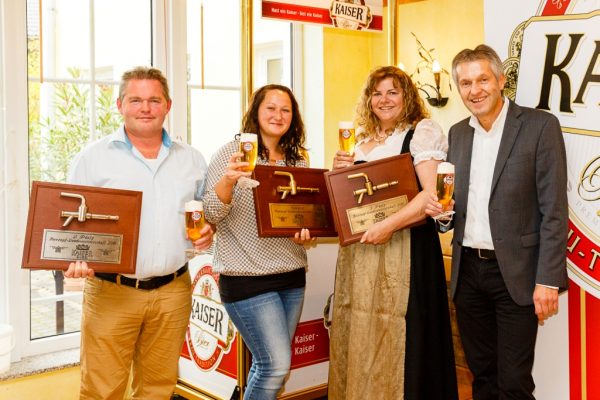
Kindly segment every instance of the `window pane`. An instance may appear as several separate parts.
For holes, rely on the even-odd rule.
[[[72,159],[88,142],[113,132],[122,122],[115,103],[118,92],[117,82],[124,70],[140,64],[149,65],[151,61],[152,34],[151,29],[151,0],[129,0],[124,2],[115,0],[43,0],[41,21],[39,15],[39,0],[27,0],[28,57],[29,149],[30,180],[65,182]],[[78,331],[80,326],[82,281],[63,279],[62,271],[30,271],[31,319],[31,339]],[[91,3],[95,32],[91,34],[89,7]],[[132,37],[135,41],[126,41],[123,37]],[[40,38],[40,25],[44,33]]]
[[[82,71],[78,78],[85,79],[89,78],[90,60],[89,1],[76,0],[46,0],[42,3],[42,17],[40,22],[39,17],[32,14],[27,18],[37,18],[42,28],[43,60],[43,68],[42,72],[44,78],[72,78],[71,67]],[[39,3],[39,0],[28,0],[28,4],[32,3],[27,10],[32,11],[37,8],[33,3]]]
[[[227,142],[233,140],[234,136],[239,132],[241,123],[240,110],[240,92],[231,90],[210,90],[192,89],[190,93],[191,140],[191,144],[195,147],[199,149],[208,162],[215,151]]]
[[[292,87],[291,76],[291,23],[282,21],[262,19],[261,14],[261,0],[254,0],[254,14],[253,25],[254,29],[253,42],[253,47],[254,51],[253,56],[254,65],[253,84],[255,89],[268,84],[274,83]]]
[[[95,52],[96,80],[118,81],[123,72],[135,66],[151,64],[151,47],[147,44],[151,43],[151,15],[150,2],[146,0],[95,0]]]
[[[64,333],[77,332],[80,328],[82,294],[81,289],[83,284],[81,280],[63,280],[62,271],[40,271],[31,271],[31,339],[37,339]],[[60,298],[55,295],[60,293],[65,293]]]
[[[89,124],[90,118],[89,102],[90,90],[88,84],[58,83],[46,83],[40,84],[33,82],[29,85],[30,93],[29,103],[30,107],[29,133],[30,137],[30,179],[57,182],[65,182],[70,162],[73,157],[88,141],[90,134]],[[35,92],[38,87],[40,92]]]
[[[187,37],[189,82],[194,85],[237,87],[241,85],[240,29],[240,5],[239,0],[231,0],[226,2],[215,0],[187,0]]]
[[[117,84],[100,84],[95,86],[95,94],[96,98],[95,109],[95,126],[96,138],[97,138],[111,134],[117,130],[122,123],[122,118],[116,106],[116,101],[119,89]]]

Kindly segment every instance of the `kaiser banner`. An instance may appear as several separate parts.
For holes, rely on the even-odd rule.
[[[189,261],[189,265],[192,282],[192,308],[189,324],[179,362],[179,380],[175,392],[187,398],[226,400],[239,398],[250,366],[245,355],[246,350],[241,337],[229,317],[220,299],[218,283],[219,275],[212,270],[212,254],[202,254]],[[333,288],[338,243],[322,243],[307,252],[309,267],[306,278],[307,282],[303,310],[292,343],[291,371],[280,396],[287,399],[322,397],[326,395],[329,354],[329,335],[324,325],[323,308]]]
[[[270,1],[262,0],[262,17],[292,21],[317,24],[355,30],[382,31],[383,27],[382,19],[383,7],[383,0],[298,0],[294,1],[290,0]]]
[[[503,1],[487,0],[485,4],[486,41],[496,49],[504,60],[504,67],[508,78],[506,94],[520,104],[552,112],[561,122],[568,158],[569,237],[566,258],[570,281],[568,296],[568,361],[556,357],[552,367],[568,362],[569,385],[568,391],[570,399],[600,399],[600,382],[597,378],[600,367],[600,292],[600,121],[597,114],[600,110],[600,1],[581,0]],[[562,335],[566,336],[567,327],[554,326],[557,333],[553,348],[546,349],[555,356],[563,350],[556,346]],[[537,381],[537,386],[552,385],[557,383]],[[549,332],[543,326],[537,339]],[[548,395],[548,399],[566,398],[566,396]],[[537,346],[536,357],[543,353]]]

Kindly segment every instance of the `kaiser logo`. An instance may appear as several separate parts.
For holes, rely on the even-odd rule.
[[[192,220],[195,221],[200,221],[202,217],[202,213],[198,211],[194,211],[192,214]]]
[[[219,364],[224,354],[228,353],[235,336],[235,330],[221,302],[218,287],[218,275],[213,274],[211,266],[204,265],[197,273],[192,284],[193,291],[192,296],[192,310],[186,338],[190,352],[191,357],[200,369],[208,372],[216,368]]]
[[[519,103],[550,111],[559,118],[563,131],[568,163],[569,228],[567,250],[567,260],[569,277],[589,293],[600,299],[600,150],[598,145],[600,134],[597,116],[600,97],[600,77],[597,66],[600,61],[600,43],[598,35],[598,27],[600,23],[600,9],[586,14],[567,15],[534,17],[520,24],[513,33],[509,46],[508,58],[504,64],[507,80],[506,94]],[[563,2],[551,2],[559,9]],[[537,78],[533,79],[519,79],[520,76]]]
[[[364,0],[346,0],[342,1],[332,1],[330,8],[330,17],[334,26],[347,29],[358,30],[367,29],[371,23],[373,17],[371,11],[367,5],[366,7]]]

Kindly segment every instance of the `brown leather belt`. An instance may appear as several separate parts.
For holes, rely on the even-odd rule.
[[[118,284],[132,287],[137,289],[148,290],[156,289],[173,281],[176,277],[180,276],[186,272],[188,268],[188,264],[186,263],[174,273],[162,276],[155,277],[145,280],[139,280],[134,278],[130,278],[119,274],[109,273],[97,273],[94,275],[100,279]]]
[[[486,249],[481,249],[466,247],[463,246],[462,249],[465,253],[473,256],[478,258],[482,260],[496,260],[496,255],[494,250]]]

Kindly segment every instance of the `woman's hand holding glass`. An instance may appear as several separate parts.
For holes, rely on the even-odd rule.
[[[351,166],[354,164],[354,155],[342,150],[337,150],[336,154],[334,157],[333,164],[333,168],[334,170]]]
[[[243,156],[243,152],[237,152],[233,154],[225,170],[224,177],[225,181],[232,187],[238,182],[240,178],[244,177],[249,178],[252,174],[252,169],[248,170],[250,165],[248,162],[240,161]]]
[[[240,133],[239,144],[239,161],[244,163],[245,165],[240,168],[244,171],[251,173],[254,169],[258,159],[258,135],[254,133]],[[241,187],[246,189],[255,187],[259,185],[258,181],[248,178],[252,174],[245,176],[240,176],[237,178],[237,182]]]

